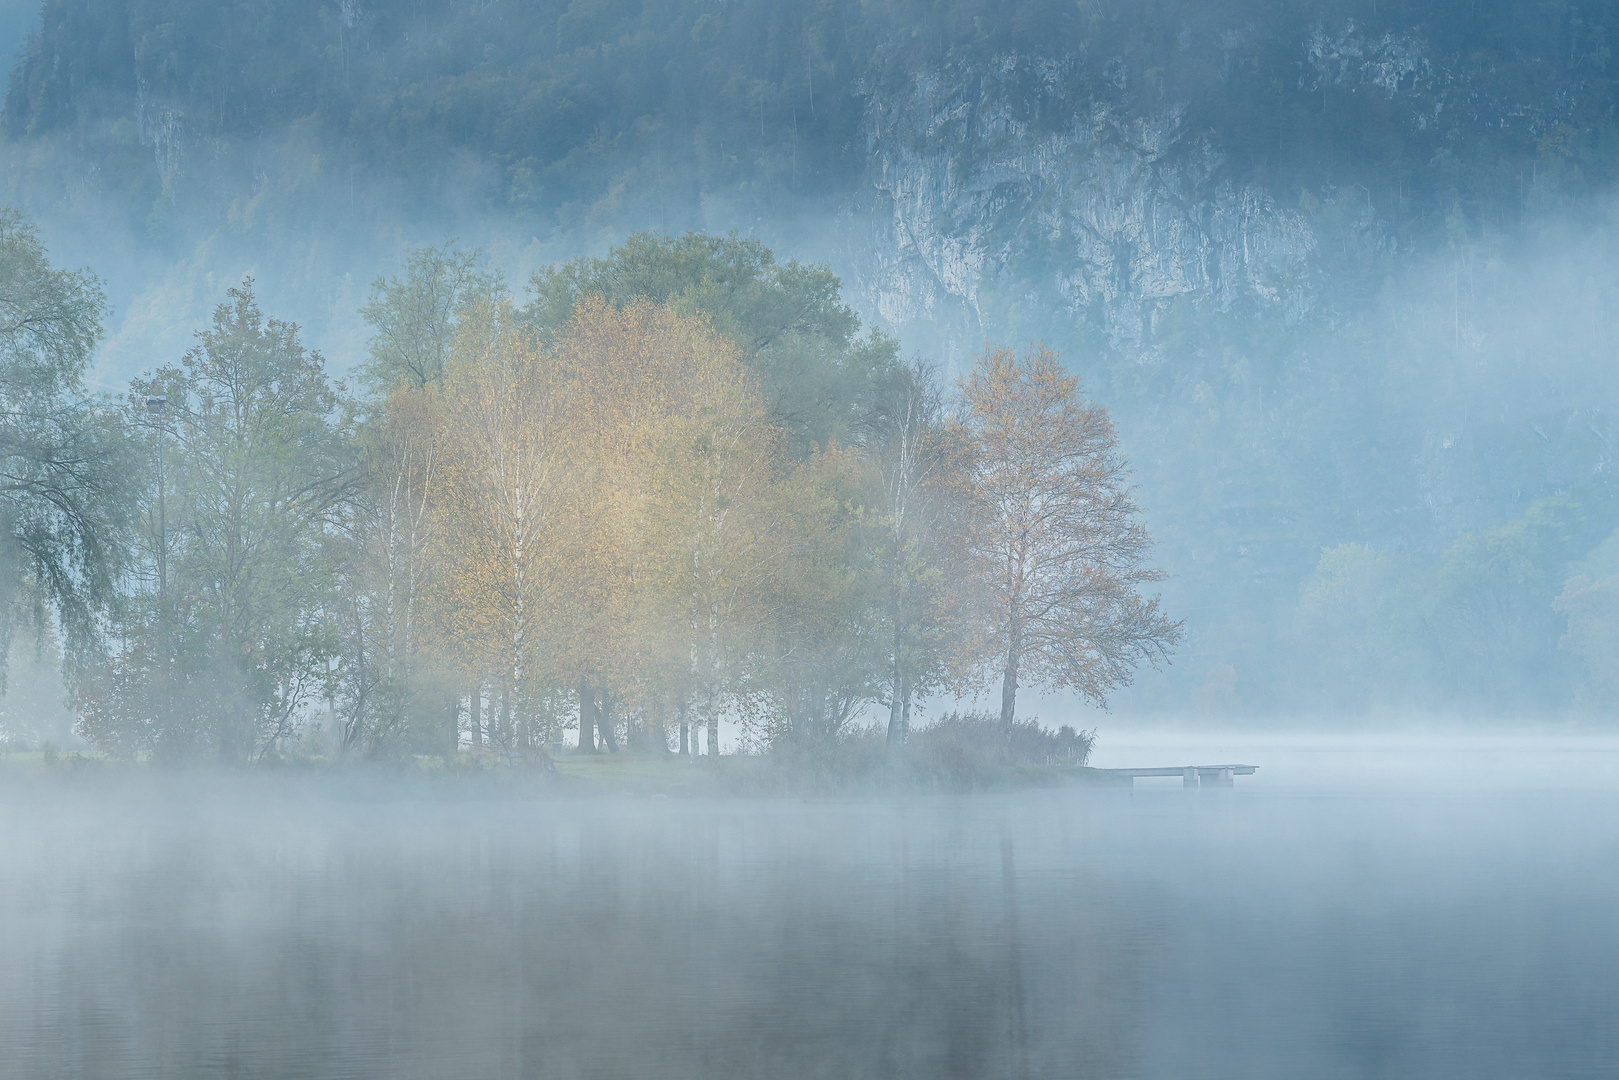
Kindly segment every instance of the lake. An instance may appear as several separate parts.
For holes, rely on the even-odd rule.
[[[370,777],[9,776],[0,798],[0,1077],[776,1078],[939,1077],[1611,1077],[1619,1054],[1619,756],[1609,744],[1286,746],[1259,741],[1228,757],[1260,759],[1261,773],[1219,793],[1142,781],[1134,792],[1061,789],[958,797],[724,800],[551,798],[520,790]],[[1175,764],[1205,748],[1146,740],[1116,764]]]

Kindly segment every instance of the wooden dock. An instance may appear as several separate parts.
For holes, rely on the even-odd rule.
[[[1225,765],[1116,769],[1099,770],[1130,780],[1132,786],[1137,777],[1182,777],[1184,788],[1233,788],[1235,776],[1255,774],[1258,767],[1252,765],[1233,764]]]

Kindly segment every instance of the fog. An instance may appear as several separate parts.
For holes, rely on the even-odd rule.
[[[1619,332],[1619,86],[1609,54],[1619,17],[1607,8],[1463,0],[1029,0],[737,0],[275,1],[0,0],[0,662],[0,1077],[440,1077],[1609,1077],[1619,1056]],[[1051,547],[1024,560],[1012,506],[1062,506],[1060,484],[1002,482],[1079,415],[1089,470]],[[1248,765],[1229,788],[1125,772]],[[1013,578],[1070,571],[1022,623]],[[53,333],[6,314],[46,296]],[[1028,405],[1053,386],[1062,423]]]
[[[1611,742],[1479,743],[1434,738],[1421,748],[1378,741],[1213,743],[1261,769],[1228,791],[1062,789],[961,798],[579,799],[533,789],[359,775],[337,778],[76,775],[45,780],[10,774],[0,813],[0,1031],[6,1076],[1143,1076],[1606,1076],[1619,1045],[1618,930],[1618,748]],[[1117,752],[1129,764],[1178,762],[1211,749],[1168,737]]]

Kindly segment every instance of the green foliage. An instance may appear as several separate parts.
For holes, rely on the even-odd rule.
[[[1594,581],[1577,575],[1567,582],[1554,607],[1568,619],[1568,629],[1559,644],[1575,653],[1586,668],[1585,675],[1575,693],[1575,709],[1610,717],[1619,698],[1619,634],[1619,578],[1609,577]]]
[[[1574,694],[1573,705],[1578,712],[1610,718],[1619,706],[1619,533],[1615,533],[1596,548],[1568,579],[1553,604],[1554,610],[1566,620],[1566,630],[1559,642],[1559,647],[1576,657],[1583,672]]]
[[[759,378],[779,422],[788,430],[800,452],[860,437],[881,405],[881,393],[898,372],[897,343],[876,331],[860,338],[860,318],[841,300],[839,279],[826,267],[776,262],[773,253],[756,240],[691,233],[676,237],[638,232],[604,258],[583,258],[540,270],[531,280],[533,299],[524,314],[542,336],[565,326],[582,299],[596,295],[617,306],[641,297],[668,304],[681,314],[705,314],[718,330],[736,342]]]
[[[1067,725],[1054,732],[1042,727],[1037,719],[1024,718],[1005,725],[996,713],[950,712],[915,732],[904,759],[916,773],[935,776],[955,788],[989,787],[1003,781],[1007,767],[1023,769],[1056,766],[1085,766],[1096,740],[1096,731],[1078,731]]]
[[[812,749],[836,743],[855,720],[858,711],[876,697],[888,658],[879,611],[871,601],[878,592],[878,567],[861,528],[866,494],[862,463],[854,453],[836,449],[816,454],[798,466],[778,491],[776,543],[781,547],[780,571],[773,576],[750,686],[757,710],[756,730],[765,744]]]
[[[105,303],[96,279],[87,271],[62,271],[51,266],[35,230],[11,209],[0,210],[0,692],[13,630],[19,619],[31,619],[42,632],[47,608],[61,620],[70,657],[83,657],[93,647],[97,620],[111,601],[129,521],[131,491],[124,470],[132,450],[116,415],[84,398],[83,374],[99,339]]]
[[[152,474],[147,500],[162,507],[161,518],[150,519],[148,579],[131,601],[121,647],[81,690],[85,734],[100,746],[123,755],[185,756],[209,750],[228,762],[261,759],[294,732],[302,708],[322,694],[336,644],[319,614],[338,585],[325,539],[333,511],[346,497],[349,480],[349,438],[338,394],[325,378],[323,358],[302,348],[295,326],[261,315],[249,281],[234,290],[178,366],[165,367],[134,387],[130,410],[141,412],[148,394],[162,394],[169,402],[153,439],[163,441],[163,470]]]
[[[424,550],[431,533],[427,490],[442,463],[431,414],[423,416],[424,395],[398,389],[353,432],[354,482],[324,537],[326,563],[334,580],[320,614],[337,647],[325,698],[334,722],[342,726],[335,739],[343,751],[394,754],[407,750],[441,753],[455,741],[446,737],[446,686],[457,682],[446,658],[423,657],[420,646],[422,595],[428,575]]]
[[[402,385],[418,389],[440,383],[461,313],[481,302],[493,302],[506,295],[500,274],[483,269],[481,251],[457,251],[453,241],[444,246],[412,250],[407,257],[405,278],[378,278],[373,284],[369,300],[360,312],[373,331],[363,377],[374,393],[384,394]]]
[[[1327,550],[1302,588],[1294,618],[1294,641],[1304,681],[1292,691],[1305,706],[1352,712],[1401,709],[1417,705],[1481,715],[1505,716],[1614,703],[1612,673],[1603,653],[1610,632],[1611,577],[1568,576],[1591,541],[1591,523],[1578,502],[1557,498],[1537,501],[1522,516],[1495,527],[1461,534],[1436,560],[1420,560],[1351,543]]]
[[[1301,588],[1293,629],[1308,658],[1307,687],[1300,690],[1300,696],[1320,708],[1359,713],[1374,704],[1395,704],[1401,688],[1399,673],[1404,652],[1402,639],[1413,628],[1398,625],[1398,609],[1411,599],[1401,593],[1400,566],[1394,555],[1358,544],[1345,544],[1324,551],[1314,571]]]
[[[1427,591],[1427,614],[1439,658],[1442,683],[1458,703],[1492,712],[1534,708],[1547,694],[1566,703],[1570,686],[1567,659],[1555,651],[1560,629],[1552,604],[1562,585],[1568,563],[1591,546],[1581,507],[1564,499],[1549,499],[1536,502],[1522,517],[1492,529],[1464,534],[1446,551]]]
[[[63,687],[63,658],[59,642],[45,625],[35,634],[14,638],[8,659],[5,693],[0,696],[0,753],[20,749],[36,749],[52,743],[58,746],[73,745],[76,718],[68,706]]]

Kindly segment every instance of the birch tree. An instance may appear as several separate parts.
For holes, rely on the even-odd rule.
[[[780,430],[771,421],[767,407],[742,364],[738,349],[702,320],[669,312],[659,316],[668,329],[667,374],[660,379],[660,415],[652,450],[660,465],[646,505],[656,554],[647,561],[647,621],[659,625],[656,648],[675,658],[670,669],[671,694],[683,726],[694,711],[704,723],[708,755],[719,756],[719,716],[736,697],[748,632],[761,620],[762,586],[776,560],[768,503],[782,446]]]
[[[887,687],[889,710],[886,738],[891,750],[903,746],[909,735],[913,699],[938,687],[948,674],[951,601],[959,595],[949,587],[955,552],[952,540],[959,532],[956,521],[964,504],[970,451],[957,425],[945,419],[942,395],[931,366],[918,360],[900,369],[887,396],[889,405],[873,430],[867,449],[875,481],[874,511],[869,528],[880,580],[880,598],[875,607],[884,628],[888,658]]]
[[[554,627],[560,565],[556,543],[562,503],[566,495],[570,390],[565,372],[515,324],[509,304],[500,301],[475,308],[462,327],[446,374],[443,411],[443,466],[434,501],[435,549],[443,569],[435,586],[444,635],[499,673],[506,699],[500,733],[511,752],[513,738],[531,737],[529,707],[536,699],[536,676],[547,657],[542,630]],[[517,720],[517,731],[507,730],[510,718]]]
[[[576,690],[580,711],[579,752],[593,753],[598,729],[604,749],[618,750],[612,706],[626,703],[624,691],[645,661],[636,632],[635,609],[656,529],[648,518],[650,495],[665,464],[656,444],[677,382],[684,373],[683,350],[690,346],[690,329],[665,308],[643,301],[618,310],[591,296],[549,346],[553,362],[575,383],[568,460],[568,510],[564,546],[567,569],[563,617],[569,629],[560,645],[557,670]]]
[[[418,694],[418,663],[422,640],[422,602],[431,564],[428,550],[435,521],[429,514],[430,498],[441,462],[441,422],[436,396],[403,387],[393,392],[358,435],[359,483],[344,519],[345,549],[338,560],[342,582],[334,597],[333,621],[343,642],[339,685],[344,750],[377,749],[397,740],[411,719]]]

